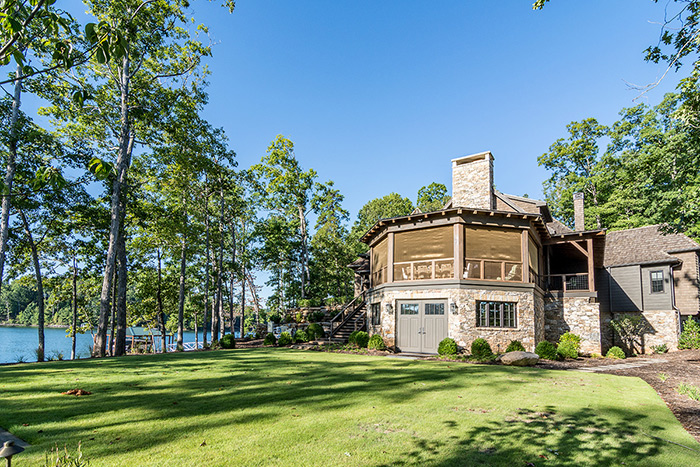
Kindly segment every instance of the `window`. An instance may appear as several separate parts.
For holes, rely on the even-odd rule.
[[[419,305],[417,304],[401,304],[400,310],[400,314],[403,315],[418,315],[419,313]]]
[[[373,303],[375,304],[371,304],[371,324],[374,325],[380,325],[381,323],[381,303]]]
[[[479,301],[477,304],[477,327],[493,327],[516,328],[516,302]]]
[[[465,226],[464,234],[465,268],[463,274],[463,279],[478,279],[516,281],[523,281],[522,260],[522,233],[518,230],[476,226]]]
[[[651,293],[664,293],[664,279],[662,270],[658,270],[656,271],[651,271],[650,276],[651,274]]]
[[[445,307],[444,303],[429,303],[425,304],[424,314],[427,315],[444,315],[445,313]]]

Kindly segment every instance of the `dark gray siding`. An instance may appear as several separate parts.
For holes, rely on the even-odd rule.
[[[610,306],[609,285],[610,277],[607,269],[596,269],[596,289],[598,296],[598,300],[600,304],[600,312],[610,312]]]
[[[655,266],[643,266],[641,272],[643,299],[643,304],[644,310],[668,310],[672,309],[670,274],[668,265],[659,265]],[[651,271],[662,271],[664,278],[664,292],[651,293]]]
[[[633,266],[613,267],[609,269],[610,277],[610,310],[614,312],[642,311],[642,295],[640,275],[640,266],[634,264]]]

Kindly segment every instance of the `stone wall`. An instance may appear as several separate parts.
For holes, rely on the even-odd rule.
[[[646,353],[653,353],[652,346],[657,346],[665,343],[670,351],[678,350],[678,315],[675,310],[659,310],[657,311],[644,311],[640,313],[613,313],[613,319],[620,319],[627,315],[641,315],[646,322],[646,327],[641,339],[641,348],[636,348],[632,350],[627,348],[618,336],[614,336],[614,345],[620,346],[627,351]]]
[[[519,340],[527,350],[533,351],[537,343],[544,339],[544,302],[542,296],[533,290],[524,291],[488,290],[461,288],[427,289],[399,289],[384,288],[371,292],[368,298],[368,304],[381,302],[381,325],[369,326],[370,334],[381,334],[388,346],[394,347],[396,340],[396,321],[397,301],[406,300],[448,299],[448,336],[454,339],[459,347],[468,349],[476,338],[486,338],[494,351],[504,351],[511,340]],[[517,302],[516,328],[499,328],[477,327],[477,316],[476,303],[481,300],[492,301]],[[452,302],[457,304],[456,312],[452,312]],[[390,311],[387,305],[391,305]]]
[[[602,329],[601,316],[599,304],[589,297],[577,297],[548,295],[544,300],[545,332],[545,340],[552,342],[558,342],[560,336],[568,331],[578,335],[582,337],[581,348],[581,353],[604,353],[603,343],[609,340],[601,335],[608,331]]]
[[[453,207],[466,207],[484,209],[495,209],[495,201],[493,191],[493,159],[490,153],[488,152],[483,154],[456,159],[452,161],[452,203]]]

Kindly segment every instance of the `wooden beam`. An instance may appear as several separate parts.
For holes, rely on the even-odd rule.
[[[589,291],[594,292],[595,290],[594,264],[593,244],[593,240],[589,238],[587,239],[588,259],[588,271]]]
[[[394,233],[389,231],[388,235],[387,258],[387,282],[391,284],[394,280],[393,276],[394,270]]]
[[[588,258],[589,256],[589,255],[588,251],[579,245],[578,242],[571,242],[570,244],[580,251],[582,254]]]
[[[529,271],[529,254],[528,250],[529,246],[529,241],[528,243],[529,235],[528,230],[521,230],[521,244],[522,266],[522,278],[523,282],[530,282]]]
[[[454,241],[453,245],[454,251],[454,278],[458,280],[462,278],[464,267],[464,228],[461,224],[457,223],[453,225],[453,237]]]

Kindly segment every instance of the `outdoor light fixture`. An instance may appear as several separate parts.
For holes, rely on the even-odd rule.
[[[392,313],[393,312],[393,308],[392,303],[391,305],[390,303],[386,305],[386,310],[388,313]]]
[[[457,314],[458,308],[457,304],[454,302],[453,301],[450,305],[450,307],[452,314]]]
[[[3,446],[0,450],[0,457],[6,458],[6,463],[7,467],[11,467],[11,459],[13,455],[23,452],[24,448],[15,444],[14,441],[6,441]]]

